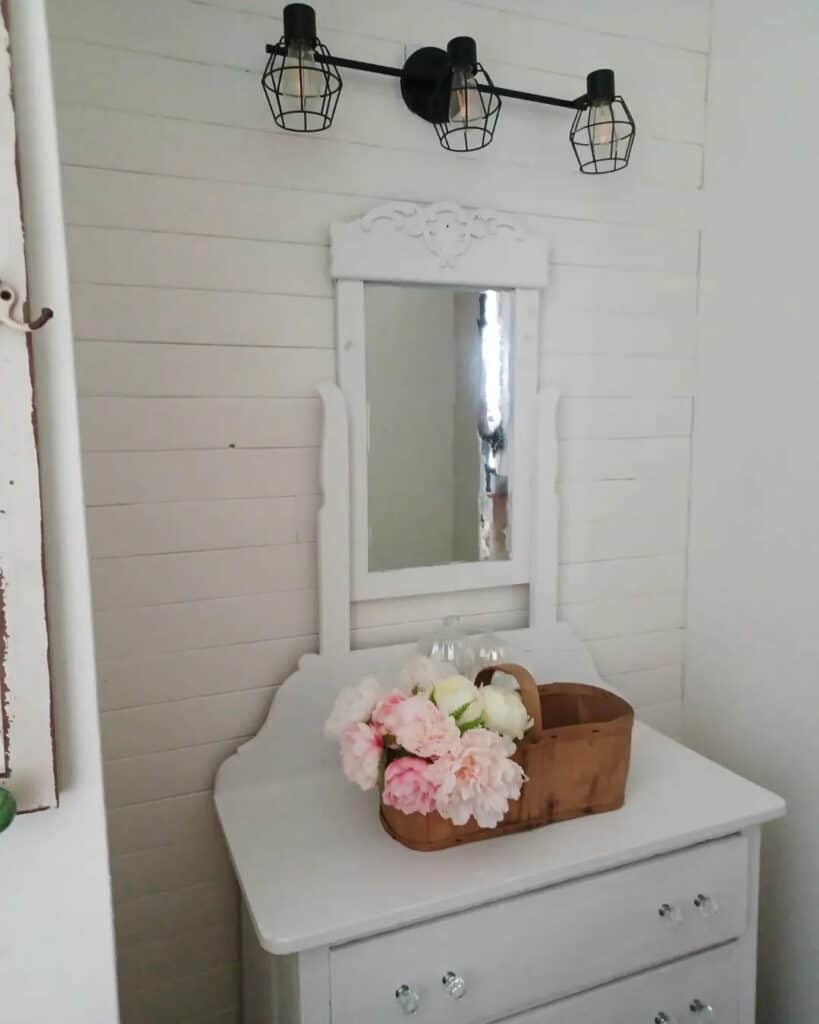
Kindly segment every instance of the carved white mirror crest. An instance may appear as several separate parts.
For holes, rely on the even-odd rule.
[[[349,604],[374,600],[529,584],[531,624],[554,625],[557,555],[555,393],[538,390],[540,298],[548,279],[548,247],[544,240],[528,235],[511,218],[487,209],[470,210],[451,203],[393,203],[331,229],[331,272],[337,287],[338,384],[321,386],[326,411],[321,475],[325,499],[320,518],[321,650],[349,651]]]

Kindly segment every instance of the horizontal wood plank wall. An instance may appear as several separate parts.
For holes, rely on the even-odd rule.
[[[349,72],[335,124],[325,136],[291,137],[273,128],[259,86],[264,43],[281,35],[272,0],[53,0],[50,7],[72,277],[124,1024],[235,1024],[239,1014],[237,897],[209,793],[217,765],[261,723],[276,686],[316,644],[316,524],[320,414],[315,384],[334,375],[332,286],[328,273],[328,225],[390,199],[449,200],[507,210],[552,242],[554,265],[543,321],[543,379],[560,387],[561,612],[588,641],[602,673],[626,692],[650,720],[673,731],[679,712],[703,132],[710,1],[493,0],[317,0],[321,36],[336,51],[398,65],[409,47],[473,33],[497,82],[570,96],[581,93],[586,70],[611,65],[640,125],[633,165],[626,174],[594,179],[578,175],[567,140],[567,113],[507,102],[494,146],[472,157],[443,154],[429,127],[404,110],[395,83]],[[355,643],[385,643],[444,614],[445,603],[414,599],[354,610]],[[525,590],[470,595],[462,609],[470,626],[517,625],[526,619]]]

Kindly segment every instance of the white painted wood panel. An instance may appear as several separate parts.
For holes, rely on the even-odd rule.
[[[122,1024],[200,1024],[205,1014],[232,1012],[239,1006],[238,993],[239,970],[237,964],[187,976],[182,976],[171,981],[134,990],[130,989],[121,997]]]
[[[299,590],[286,593],[278,593],[129,608],[97,610],[96,621],[100,628],[97,643],[97,651],[99,659],[134,657],[147,651],[154,653],[186,650],[285,637],[302,636],[317,633],[316,595],[314,591]]]
[[[192,931],[223,925],[238,909],[238,886],[234,883],[226,886],[221,884],[208,883],[120,902],[117,907],[116,922],[117,936],[121,948],[156,938],[167,939],[187,934]]]
[[[683,475],[664,475],[590,481],[566,481],[559,488],[562,522],[573,523],[594,520],[640,517],[647,518],[674,515],[688,504],[687,482]]]
[[[707,0],[677,0],[661,9],[639,0],[617,7],[555,0],[547,12],[537,0],[323,0],[319,10],[321,36],[337,51],[385,63],[400,62],[405,48],[467,32],[477,35],[483,59],[503,84],[576,96],[590,67],[613,65],[641,128],[630,173],[594,181],[578,176],[566,140],[567,114],[508,102],[497,146],[473,158],[442,153],[428,127],[404,113],[394,83],[349,73],[333,131],[309,139],[273,129],[258,86],[263,44],[281,33],[280,11],[265,0],[82,0],[51,3],[76,333],[81,343],[86,492],[97,604],[100,698],[105,714],[109,827],[121,886],[163,877],[162,847],[200,849],[206,862],[215,843],[208,791],[215,769],[237,742],[232,736],[317,641],[314,592],[281,588],[308,582],[319,497],[317,384],[334,376],[332,287],[328,275],[327,224],[360,216],[383,200],[450,201],[502,210],[551,245],[553,272],[542,325],[543,376],[559,381],[566,395],[560,413],[561,601],[583,625],[602,674],[620,677],[651,713],[673,728],[682,631],[677,600],[682,591],[699,242],[701,166],[709,11]],[[177,877],[168,891],[117,902],[126,1022],[161,1024],[175,999],[187,1005],[189,978],[200,978],[206,998],[189,1003],[197,1024],[236,1022],[237,1006],[218,1006],[219,985],[230,987],[230,966],[213,980],[217,942],[199,933],[234,933],[237,900],[231,883],[184,885]],[[448,610],[461,611],[470,630],[525,625],[529,599],[515,589],[456,599],[356,608],[353,644],[411,640]],[[151,966],[162,973],[155,999],[144,974]],[[158,963],[177,941],[180,963]],[[664,68],[664,88],[656,89],[656,67]]]
[[[544,343],[547,352],[581,354],[622,355],[652,355],[682,358],[693,355],[696,341],[696,320],[693,312],[672,317],[661,314],[632,313],[606,310],[592,310],[572,308],[565,304],[551,305],[546,310]]]
[[[567,396],[690,396],[693,392],[693,362],[687,359],[659,358],[648,356],[600,356],[556,354],[548,359],[546,373],[549,381]],[[663,436],[663,431],[658,430],[648,436]],[[612,436],[620,436],[616,431]]]
[[[561,560],[566,563],[589,562],[614,559],[624,556],[640,557],[684,550],[687,536],[687,509],[678,509],[674,515],[649,518],[607,519],[592,520],[576,523],[569,522],[561,527]]]
[[[687,479],[690,459],[690,440],[686,438],[664,439],[602,439],[565,441],[561,446],[559,482],[585,482],[619,480],[630,480],[636,478],[666,477]]]
[[[110,809],[108,813],[109,850],[112,856],[160,846],[187,844],[192,842],[207,843],[218,840],[221,834],[211,795],[207,790],[166,799]]]
[[[576,168],[564,157],[547,190],[543,188],[543,168],[511,164],[491,175],[472,173],[469,161],[455,161],[434,145],[425,144],[423,152],[378,149],[378,161],[371,160],[371,146],[354,146],[329,139],[289,137],[286,149],[269,130],[259,132],[101,109],[67,105],[60,108],[61,147],[65,164],[285,187],[297,181],[303,190],[335,192],[339,181],[351,182],[349,189],[359,195],[429,201],[432,196],[474,206],[490,205],[499,209],[538,214],[619,219],[689,229],[700,220],[701,198],[694,188],[676,188],[672,191],[660,184],[631,189],[620,182],[607,183],[599,193],[578,195]],[[667,159],[676,167],[677,152],[670,152]],[[561,133],[561,146],[565,146],[565,132]]]
[[[314,494],[289,497],[215,499],[208,501],[177,501],[89,507],[87,514],[91,549],[98,558],[312,542],[316,536],[316,517],[319,495]]]
[[[332,353],[322,349],[290,348],[242,348],[217,346],[165,345],[80,340],[77,344],[78,388],[82,396],[142,396],[149,394],[172,397],[225,396],[313,397],[316,393],[315,382],[333,375],[334,362]]]
[[[150,15],[140,15],[124,0],[89,0],[71,16],[58,4],[51,18],[52,32],[58,35],[114,44],[131,41],[136,49],[202,61],[209,64],[223,63],[255,70],[255,50],[247,44],[247,25],[257,31],[280,32],[280,13],[261,0],[233,1],[207,5],[190,20],[190,29],[182,39],[172,35],[178,8],[164,0],[142,0]],[[622,36],[627,40],[651,40],[679,50],[708,51],[710,7],[706,0],[674,0],[660,9],[645,0],[633,0],[625,7],[615,9],[600,0],[594,0],[581,10],[569,0],[560,0],[545,10],[540,0],[505,0],[502,7],[507,18],[511,12],[535,17],[548,23],[542,30],[533,25],[532,30],[544,34],[557,25],[598,33]],[[322,28],[348,33],[372,31],[372,20],[364,3],[349,3],[349,12],[339,3],[322,6]],[[404,41],[414,22],[398,3],[384,4],[378,35]],[[459,17],[468,17],[467,6],[497,10],[500,6],[493,0],[470,0],[457,6]],[[378,40],[357,36],[356,40],[361,46],[373,45]],[[225,14],[234,11],[233,21]],[[456,5],[441,5],[442,10]]]
[[[282,243],[229,238],[215,238],[79,226],[69,228],[67,234],[70,265],[81,270],[72,270],[72,279],[101,284],[152,286],[165,286],[234,292],[252,292],[317,296],[329,296],[331,291],[325,268],[327,253],[324,247],[307,245],[293,246]]]
[[[94,284],[75,281],[72,287],[75,334],[83,339],[110,341],[147,341],[202,345],[206,344],[332,348],[334,344],[332,300],[328,297],[264,294],[243,292],[241,297],[222,289],[197,290],[192,289]]]
[[[141,651],[133,658],[99,658],[100,702],[104,710],[162,704],[166,701],[273,686],[294,672],[301,654],[317,651],[318,645],[317,634],[279,639],[247,642],[160,654]]]
[[[298,242],[320,245],[327,244],[327,223],[359,217],[374,207],[377,198],[312,192],[308,203],[303,194],[289,189],[182,178],[73,166],[65,169],[65,184],[72,224],[95,227],[122,228],[261,240]],[[698,232],[691,230],[658,229],[651,226],[527,215],[517,217],[526,230],[549,239],[555,263],[654,269],[660,260],[668,272],[696,273],[698,257]]]
[[[247,690],[119,710],[107,711],[102,713],[102,744],[104,756],[108,759],[138,756],[255,734],[268,712],[273,694],[271,686],[261,689]]]
[[[650,593],[666,593],[678,591],[684,587],[686,566],[684,550],[679,550],[676,554],[629,558],[617,558],[606,561],[583,562],[561,566],[560,577],[560,599],[564,607],[568,604],[603,598],[615,598]]]
[[[569,621],[581,637],[589,640],[618,635],[679,628],[685,624],[684,598],[680,592],[663,595],[649,595],[636,598],[606,599],[564,606],[562,617]]]
[[[119,807],[212,789],[215,774],[221,763],[242,744],[240,739],[184,747],[171,751],[137,757],[117,759],[106,764],[106,799],[109,807]]]
[[[319,400],[307,398],[132,398],[118,395],[110,397],[87,397],[80,400],[82,442],[84,451],[105,451],[237,448],[313,447],[319,444],[321,416]],[[258,384],[259,391],[266,385]]]
[[[682,679],[683,667],[680,663],[632,672],[611,674],[607,681],[621,690],[633,705],[641,710],[648,706],[665,703],[671,704],[675,703],[680,704],[682,696]]]
[[[572,397],[568,396],[561,400],[558,411],[558,434],[560,439],[624,438],[637,437],[690,436],[693,411],[693,398]]]
[[[95,608],[106,609],[173,603],[214,598],[316,588],[316,548],[314,544],[280,544],[269,547],[255,547],[92,560],[92,578]]]
[[[239,933],[238,927],[228,928],[218,926],[180,935],[171,940],[166,939],[150,940],[122,947],[119,954],[118,970],[121,984],[129,988],[140,988],[169,980],[177,973],[183,976],[227,965],[237,964],[240,960]]]
[[[228,854],[223,841],[216,841],[203,849],[200,844],[159,846],[149,850],[144,850],[113,856],[111,860],[114,880],[113,891],[115,902],[180,888],[212,882],[229,882],[232,878]]]
[[[85,485],[87,503],[92,506],[150,502],[286,496],[318,493],[318,449],[262,450],[140,452],[117,453],[97,452],[88,453],[85,460]]]
[[[599,671],[606,677],[619,673],[654,668],[673,663],[683,663],[683,632],[679,627],[674,629],[641,631],[609,637],[589,639],[588,645]]]

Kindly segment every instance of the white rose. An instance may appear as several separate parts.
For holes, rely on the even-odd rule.
[[[533,723],[518,693],[499,686],[490,685],[480,688],[480,698],[483,709],[485,727],[505,736],[520,740]]]
[[[324,724],[324,734],[329,738],[338,739],[346,727],[352,724],[368,721],[378,701],[383,695],[380,684],[374,676],[363,677],[356,686],[344,688],[338,695],[330,715]]]
[[[462,708],[467,708],[459,718],[465,721],[470,721],[480,715],[480,708],[475,715],[471,713],[473,703],[479,699],[479,691],[472,682],[464,676],[455,675],[436,682],[432,694],[432,698],[441,711],[445,714],[450,715]]]

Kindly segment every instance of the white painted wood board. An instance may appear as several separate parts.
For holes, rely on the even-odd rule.
[[[3,452],[0,458],[0,782],[11,790],[20,811],[47,810],[58,803],[52,728],[51,685],[48,654],[40,484],[35,425],[34,397],[29,348],[31,337],[0,325],[0,443]],[[0,280],[18,295],[18,307],[11,311],[16,318],[23,319],[22,303],[28,291],[17,168],[15,112],[12,104],[9,41],[5,23],[0,15]]]

